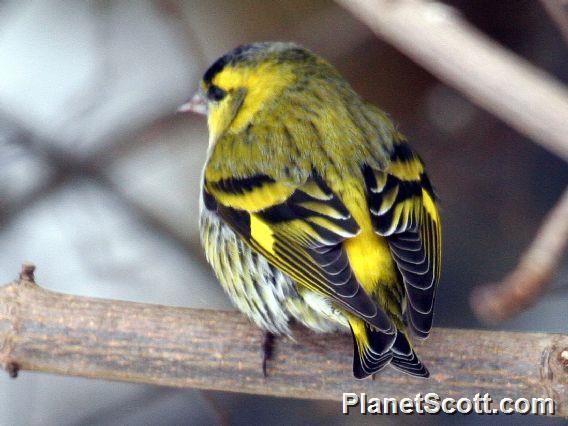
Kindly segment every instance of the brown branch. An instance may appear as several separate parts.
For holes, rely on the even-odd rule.
[[[487,322],[497,322],[507,319],[532,305],[549,284],[562,259],[568,243],[568,188],[551,212],[548,214],[535,239],[526,251],[515,270],[505,277],[502,282],[495,284],[490,284],[476,288],[472,294],[471,301],[472,308],[478,317]]]
[[[0,363],[14,377],[20,369],[69,375],[175,386],[292,397],[339,400],[343,392],[364,392],[377,397],[413,397],[418,393],[436,392],[442,396],[468,396],[488,392],[493,398],[512,397],[551,397],[556,400],[556,415],[568,416],[568,370],[562,355],[568,351],[568,335],[493,332],[474,330],[435,329],[429,341],[417,343],[417,348],[433,374],[429,380],[421,380],[390,370],[380,373],[376,380],[356,381],[351,374],[352,344],[348,335],[318,335],[301,328],[294,328],[295,341],[284,337],[277,340],[275,354],[268,367],[268,378],[264,378],[261,367],[261,333],[238,312],[199,310],[70,296],[45,290],[33,283],[33,268],[27,265],[20,280],[0,288]]]
[[[475,103],[491,112],[522,133],[530,137],[560,157],[568,161],[568,91],[563,84],[532,65],[522,58],[503,48],[460,18],[452,8],[439,2],[419,0],[336,0],[369,26],[375,33],[392,44],[443,81],[459,90]]]
[[[568,42],[568,0],[540,0],[544,8],[550,17],[554,22],[558,28],[564,39],[567,44]]]

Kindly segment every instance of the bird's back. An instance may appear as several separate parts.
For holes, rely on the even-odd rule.
[[[377,371],[389,363],[411,374],[423,376],[429,374],[408,343],[406,325],[421,337],[428,336],[432,322],[432,308],[440,261],[440,224],[433,191],[420,160],[382,111],[364,102],[326,61],[294,45],[260,47],[261,54],[238,61],[224,73],[218,65],[208,86],[228,87],[229,101],[214,104],[214,110],[209,114],[210,146],[203,182],[206,215],[214,215],[223,231],[216,234],[238,240],[243,245],[224,254],[214,251],[219,243],[209,244],[211,230],[205,233],[206,249],[221,282],[231,281],[245,311],[259,311],[269,305],[263,291],[275,291],[275,285],[256,289],[261,306],[243,290],[242,277],[231,272],[249,269],[253,280],[259,269],[242,261],[241,253],[251,253],[287,279],[286,294],[275,302],[286,306],[289,315],[296,316],[309,326],[308,315],[350,327],[355,337],[355,376],[363,377]],[[261,282],[269,274],[263,266]],[[308,308],[293,311],[300,305]]]

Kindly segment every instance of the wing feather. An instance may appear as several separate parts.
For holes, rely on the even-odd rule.
[[[392,254],[403,280],[408,304],[404,315],[414,332],[421,337],[427,337],[432,325],[433,309],[436,287],[439,280],[441,260],[441,224],[432,187],[424,171],[420,159],[410,149],[406,143],[397,144],[391,157],[391,165],[383,171],[364,166],[363,172],[367,188],[367,197],[374,228],[379,235],[386,237]]]
[[[254,250],[266,257],[269,262],[287,274],[298,283],[331,299],[337,304],[387,335],[385,351],[392,345],[396,336],[396,328],[389,317],[365,291],[355,277],[346,252],[342,245],[343,241],[358,234],[361,229],[348,210],[318,174],[313,173],[311,177],[286,194],[290,186],[283,186],[264,176],[219,183],[206,182],[204,186],[204,199],[215,200],[214,208],[224,221],[243,237]],[[261,193],[264,198],[271,187],[276,193],[265,198],[274,202],[259,209],[249,203],[258,197],[254,192]],[[284,201],[280,200],[283,195],[287,195]]]

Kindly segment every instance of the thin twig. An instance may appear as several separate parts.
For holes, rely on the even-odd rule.
[[[14,375],[20,370],[30,370],[68,375],[164,385],[292,397],[339,400],[344,392],[363,392],[376,397],[413,397],[418,393],[436,392],[441,396],[468,396],[488,392],[493,398],[550,397],[556,401],[556,415],[568,416],[568,370],[562,354],[568,352],[568,336],[554,334],[494,332],[477,330],[435,329],[431,338],[425,342],[417,342],[416,349],[433,374],[429,380],[414,378],[390,369],[381,372],[375,380],[354,380],[351,370],[353,344],[346,334],[316,334],[299,327],[294,328],[294,339],[280,338],[276,340],[275,352],[268,365],[268,377],[264,377],[262,370],[262,333],[237,312],[188,309],[73,296],[46,291],[35,284],[28,265],[20,280],[0,288],[0,365]],[[167,280],[155,285],[167,285]]]
[[[463,20],[452,8],[439,2],[419,0],[336,0],[369,26],[375,33],[389,42],[449,85],[458,89],[474,102],[499,117],[507,123],[562,158],[568,161],[568,91],[563,84],[518,56],[502,47]]]
[[[502,282],[495,284],[490,284],[476,288],[471,297],[471,304],[474,311],[482,320],[489,322],[497,322],[507,319],[532,305],[544,291],[550,282],[562,259],[568,243],[568,188],[557,204],[547,216],[536,237],[524,254],[515,270],[505,277]]]

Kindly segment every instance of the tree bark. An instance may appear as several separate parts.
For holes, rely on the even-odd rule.
[[[555,207],[550,211],[539,230],[534,240],[522,256],[516,268],[499,283],[488,284],[475,288],[470,299],[472,308],[479,318],[490,323],[494,323],[505,320],[533,305],[544,292],[561,263],[568,244],[568,189],[566,189]]]
[[[489,393],[493,399],[508,397],[514,398],[551,397],[556,401],[556,415],[568,416],[568,336],[558,334],[501,332],[436,328],[430,340],[416,343],[416,349],[433,374],[430,379],[417,379],[391,369],[381,372],[375,380],[355,380],[352,375],[352,343],[349,335],[315,334],[303,328],[294,328],[294,339],[278,337],[273,358],[268,362],[268,377],[262,376],[262,333],[238,312],[201,310],[80,297],[52,292],[38,287],[33,280],[33,267],[25,265],[20,280],[0,288],[0,363],[13,377],[22,370],[182,387],[242,392],[286,397],[339,400],[344,392],[364,392],[373,397],[413,397],[418,393],[436,392],[442,397],[472,397],[477,393]]]

